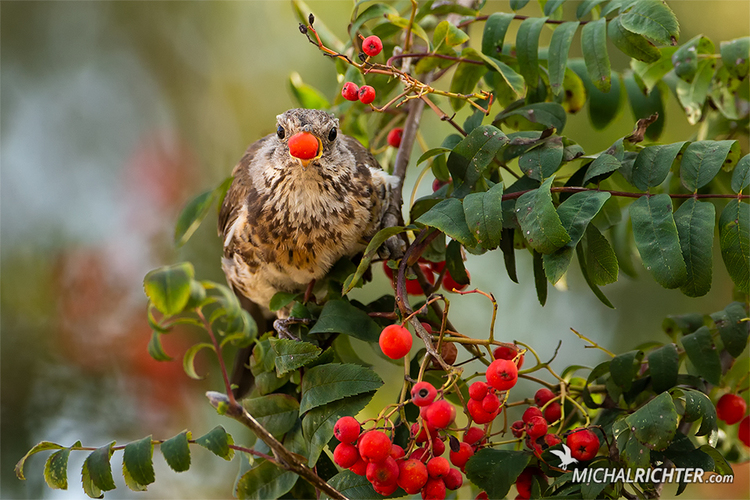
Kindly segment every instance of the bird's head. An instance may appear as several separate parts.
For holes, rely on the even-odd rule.
[[[300,165],[304,170],[310,165],[324,166],[336,164],[336,142],[338,135],[338,120],[330,114],[320,110],[304,109],[293,109],[277,116],[276,140],[279,144],[274,153],[280,164],[287,164],[291,161]]]

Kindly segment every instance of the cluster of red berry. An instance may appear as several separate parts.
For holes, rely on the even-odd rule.
[[[342,95],[346,100],[353,101],[358,100],[364,104],[370,104],[375,100],[376,94],[375,90],[372,86],[366,85],[359,87],[354,82],[346,82],[342,89]],[[376,56],[382,51],[383,47],[382,40],[378,37],[373,35],[364,39],[362,43],[362,50],[368,58]]]
[[[446,261],[436,262],[432,262],[420,259],[419,264],[421,270],[427,281],[430,285],[434,285],[437,277],[444,271],[446,265]],[[442,285],[445,290],[449,292],[464,290],[469,284],[458,284],[446,268],[443,276]],[[416,278],[410,279],[406,278],[406,290],[409,295],[423,295],[423,291]],[[384,261],[383,265],[384,271],[395,287],[393,282],[394,276],[394,271]],[[467,275],[470,279],[470,274],[467,270]]]
[[[747,408],[747,404],[743,398],[734,394],[724,394],[719,400],[716,406],[717,417],[729,425],[733,425],[739,422],[738,429],[738,437],[746,446],[750,447],[750,415],[745,415]]]

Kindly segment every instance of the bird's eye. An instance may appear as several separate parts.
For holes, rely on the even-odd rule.
[[[285,131],[284,129],[280,124],[277,128],[277,135],[279,139],[283,139],[285,136]]]
[[[331,129],[328,136],[328,140],[331,141],[335,140],[337,136],[337,130],[335,127]]]

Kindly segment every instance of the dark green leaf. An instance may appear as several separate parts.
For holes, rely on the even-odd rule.
[[[163,442],[160,447],[161,452],[170,468],[176,472],[183,472],[188,470],[190,466],[191,460],[189,445],[188,441],[193,438],[189,431],[185,430],[179,434]]]
[[[737,164],[734,169],[731,180],[731,188],[735,193],[739,193],[745,189],[746,187],[750,185],[750,154],[743,157]]]
[[[618,355],[613,358],[610,363],[610,371],[613,381],[625,392],[630,390],[633,381],[636,377],[640,368],[640,363],[644,355],[643,351],[635,350]]]
[[[381,329],[364,311],[354,306],[346,300],[330,300],[325,305],[317,321],[310,330],[310,334],[323,333],[340,333],[345,334],[366,342],[377,342]]]
[[[632,430],[633,434],[639,442],[652,450],[663,450],[669,445],[677,430],[678,422],[678,416],[672,398],[668,393],[664,392],[654,398],[632,414],[626,417],[625,421]]]
[[[88,463],[84,461],[81,471],[81,475],[82,487],[87,496],[91,498],[103,498],[103,493],[101,489],[99,489],[93,481],[89,470]]]
[[[194,274],[194,269],[191,263],[185,262],[163,267],[151,271],[144,277],[144,290],[153,305],[164,315],[174,315],[182,312],[190,297],[190,287]]]
[[[661,52],[650,42],[644,37],[638,34],[632,32],[623,27],[620,21],[620,16],[611,20],[608,27],[608,35],[610,39],[617,48],[627,55],[635,59],[649,63],[657,62],[661,56]]]
[[[660,49],[661,55],[659,60],[650,64],[635,60],[630,62],[633,70],[642,80],[648,92],[651,92],[657,83],[661,81],[663,77],[673,69],[671,58],[678,47],[665,47]]]
[[[446,265],[447,271],[454,280],[459,284],[469,284],[469,278],[463,263],[463,257],[461,251],[461,244],[453,239],[448,245],[446,249]]]
[[[543,256],[538,251],[533,251],[533,268],[535,285],[538,301],[543,307],[546,303],[548,293],[547,282],[545,275]]]
[[[601,233],[594,224],[589,224],[586,228],[584,244],[586,262],[592,283],[596,285],[606,285],[617,281],[619,273],[619,264],[615,253],[608,241]]]
[[[383,497],[376,493],[371,484],[365,476],[360,476],[348,470],[345,470],[335,475],[329,480],[329,484],[347,498],[351,500],[369,500],[381,498]],[[324,497],[320,497],[327,500],[331,497]]]
[[[553,252],[568,243],[571,239],[561,223],[552,201],[550,190],[554,177],[550,177],[539,188],[526,193],[517,199],[515,210],[518,222],[523,232],[524,237],[535,250],[544,254]]]
[[[650,146],[643,149],[638,155],[633,165],[631,176],[631,181],[634,186],[641,190],[646,191],[650,188],[658,186],[663,182],[670,170],[677,156],[686,143],[684,142],[679,142],[674,144]]]
[[[688,82],[692,81],[698,69],[699,55],[710,54],[714,54],[714,45],[707,37],[698,35],[678,48],[672,57],[672,62],[674,67],[675,75]]]
[[[602,18],[588,23],[582,28],[581,35],[581,47],[589,78],[596,88],[605,93],[609,92],[611,87],[611,69],[606,44],[606,19]]]
[[[489,15],[485,23],[482,40],[482,53],[491,57],[496,57],[502,52],[503,42],[508,28],[511,22],[514,18],[514,14],[508,13],[497,12]]]
[[[519,10],[528,4],[529,0],[510,0],[510,6],[512,10],[517,11]]]
[[[217,426],[206,434],[196,439],[195,442],[201,446],[207,449],[216,455],[230,462],[234,456],[234,450],[228,446],[234,444],[232,436],[226,432],[222,426]]]
[[[588,111],[591,122],[594,128],[598,130],[605,128],[617,117],[625,101],[625,90],[620,81],[620,75],[615,73],[614,78],[610,78],[609,82],[611,87],[607,92],[603,92],[596,87],[592,82],[587,71],[584,61],[580,59],[570,59],[569,66],[581,79],[585,86],[589,101]]]
[[[653,389],[656,393],[660,393],[670,389],[676,385],[679,366],[679,356],[675,344],[669,343],[649,353],[647,358],[649,367],[651,374],[651,380]]]
[[[246,399],[242,402],[248,412],[256,418],[260,424],[276,437],[279,438],[292,428],[298,420],[299,414],[299,403],[294,397],[284,394],[272,394],[256,398]]]
[[[23,470],[26,460],[31,456],[37,453],[42,451],[53,450],[59,450],[64,448],[63,446],[58,444],[47,441],[42,441],[36,445],[23,456],[15,466],[14,470],[17,478],[21,480],[25,480],[26,479],[24,475]]]
[[[700,451],[708,455],[712,460],[714,464],[713,470],[721,475],[728,475],[733,476],[734,472],[731,466],[719,450],[708,444],[705,444],[699,447]]]
[[[593,8],[608,0],[585,0],[578,4],[576,14],[577,19],[582,19],[590,13]]]
[[[85,459],[83,467],[88,473],[93,484],[101,491],[108,491],[116,488],[112,474],[110,461],[113,452],[112,448],[115,443],[114,442],[101,447],[94,451]]]
[[[519,26],[516,41],[516,54],[520,72],[529,88],[537,88],[539,81],[539,70],[538,53],[539,37],[542,29],[548,17],[541,18],[529,18],[524,20]]]
[[[650,463],[650,450],[639,441],[625,419],[615,421],[612,427],[614,437],[615,437],[618,449],[620,453],[620,458],[624,465],[630,468],[647,468]]]
[[[719,235],[722,257],[730,277],[739,290],[745,293],[750,293],[750,204],[744,203],[737,199],[729,202],[721,213],[719,220]]]
[[[515,94],[514,98],[523,94],[524,88],[524,80],[522,76],[517,73],[514,69],[494,57],[488,56],[482,53],[476,54],[491,68],[495,70],[508,86]]]
[[[155,482],[155,475],[153,465],[153,445],[151,435],[140,440],[129,443],[124,450],[122,467],[124,476],[129,476],[130,481],[126,481],[127,485],[134,491],[141,491],[145,490],[147,485]]]
[[[310,343],[297,341],[286,339],[269,339],[272,347],[276,353],[275,364],[277,372],[280,376],[304,366],[317,358],[322,353],[322,349]]]
[[[566,113],[564,109],[560,104],[549,102],[537,103],[517,108],[504,111],[497,115],[493,123],[494,124],[505,122],[514,128],[526,130],[542,130],[553,127],[559,134],[564,127],[566,122]]]
[[[641,79],[636,74],[628,72],[624,77],[624,81],[633,114],[636,120],[647,118],[654,114],[658,114],[657,120],[648,127],[645,134],[646,138],[652,141],[656,141],[661,135],[664,128],[665,118],[665,114],[663,97],[662,87],[666,87],[662,84],[654,86],[647,96],[644,90],[636,79]]]
[[[284,470],[283,468],[264,460],[258,465],[245,472],[240,478],[236,487],[236,494],[239,499],[256,500],[263,500],[280,498],[290,491],[298,480],[299,476],[293,472]]]
[[[419,165],[430,158],[439,155],[452,151],[450,148],[442,147],[436,147],[438,148],[433,148],[427,151],[420,156],[416,164]]]
[[[530,461],[532,456],[529,452],[483,448],[471,457],[465,467],[466,476],[475,485],[487,492],[489,498],[497,499],[504,498],[508,493],[511,486]]]
[[[699,375],[714,385],[719,385],[721,382],[721,364],[718,352],[712,341],[710,330],[705,325],[691,334],[687,335],[682,338],[682,343],[690,361],[694,365],[697,370]]]
[[[562,5],[566,0],[546,0],[543,6],[543,12],[546,16],[550,16],[563,6]]]
[[[368,244],[362,257],[355,273],[349,279],[348,277],[343,286],[342,294],[345,295],[351,291],[360,280],[370,266],[372,260],[377,254],[378,248],[389,238],[404,231],[405,227],[397,226],[382,229],[377,233],[373,237]]]
[[[45,464],[44,471],[44,478],[47,485],[52,489],[59,489],[66,490],[68,486],[67,475],[68,460],[70,454],[71,448],[65,448],[50,455]],[[76,444],[80,447],[80,442]]]
[[[691,297],[697,297],[705,295],[711,289],[713,253],[712,255],[715,218],[715,210],[714,205],[708,202],[701,202],[694,198],[690,198],[683,203],[674,214],[674,218],[687,271],[687,282],[680,288],[685,294]]]
[[[583,247],[583,241],[576,246],[576,252],[583,277],[591,290],[600,301],[607,306],[613,309],[615,308],[613,305],[593,281],[589,275]]]
[[[703,109],[708,93],[714,72],[715,66],[715,62],[710,59],[705,59],[700,62],[697,74],[691,83],[686,82],[683,80],[678,80],[676,87],[676,94],[680,103],[685,111],[687,120],[692,125],[698,123],[703,115]]]
[[[453,75],[450,85],[450,92],[454,93],[467,95],[473,93],[475,87],[487,70],[486,66],[463,62],[459,63]],[[466,48],[462,52],[461,56],[463,59],[476,60],[478,61],[482,59],[474,49],[470,48]],[[467,99],[451,98],[450,101],[452,108],[457,111],[461,109],[467,103]]]
[[[586,171],[583,183],[584,185],[590,182],[596,182],[599,177],[613,172],[619,169],[621,165],[620,161],[612,155],[606,153],[602,153],[591,163]]]
[[[748,316],[741,302],[733,302],[722,311],[712,314],[711,317],[719,331],[725,348],[729,354],[736,358],[740,356],[744,350],[750,334],[750,322],[742,320]]]
[[[302,426],[306,440],[310,443],[309,458],[309,465],[314,466],[323,450],[333,436],[334,425],[341,416],[356,416],[372,399],[374,392],[368,392],[336,401],[314,408],[306,413],[302,422]]]
[[[750,69],[750,37],[744,37],[733,40],[722,42],[720,48],[721,57],[724,65],[732,75],[741,78],[747,76]]]
[[[709,398],[700,391],[688,389],[680,389],[684,396],[685,400],[685,410],[684,419],[689,422],[694,422],[701,419],[701,426],[695,434],[697,436],[703,436],[708,434],[717,430],[717,416],[715,407]]]
[[[704,325],[704,316],[699,313],[688,313],[690,314],[678,315],[670,315],[666,317],[662,323],[662,328],[666,334],[675,339],[677,333],[686,334],[693,332]]]
[[[211,206],[215,198],[215,190],[210,190],[198,196],[189,202],[182,211],[179,216],[175,227],[174,242],[177,247],[184,245],[200,225],[202,221],[208,213]]]
[[[660,0],[641,0],[634,3],[632,8],[625,13],[620,15],[620,19],[623,26],[630,31],[646,36],[662,44],[670,44],[678,39],[679,35],[679,25],[677,19],[672,11],[665,3]]]
[[[503,236],[500,242],[500,247],[503,253],[504,262],[506,270],[511,281],[518,283],[517,273],[516,272],[515,259],[514,236],[515,230],[512,228],[503,228]]]
[[[507,136],[496,127],[489,125],[484,125],[476,128],[456,145],[448,158],[447,165],[454,182],[454,196],[461,198],[470,192],[482,176],[486,169],[502,146],[508,142]],[[469,246],[473,246],[471,240],[467,243],[461,242]]]
[[[502,181],[483,193],[471,193],[464,198],[463,207],[466,223],[479,245],[486,249],[490,250],[499,246],[502,234],[502,205],[503,185]]]
[[[739,143],[733,140],[715,141],[700,141],[689,144],[683,155],[680,167],[680,177],[683,185],[690,191],[695,192],[710,182],[724,165],[730,165],[736,163],[740,155]]]
[[[285,307],[295,300],[301,294],[292,292],[286,292],[280,291],[273,295],[269,303],[269,310],[273,312],[277,311]]]
[[[562,165],[564,150],[560,136],[555,136],[534,147],[520,156],[518,160],[519,167],[523,173],[534,180],[543,181],[557,171]]]
[[[563,83],[568,56],[573,37],[580,23],[578,22],[567,22],[558,26],[553,33],[549,46],[548,59],[548,65],[550,85],[553,93],[557,95],[563,90]]]
[[[678,288],[686,282],[687,274],[685,263],[683,259],[678,235],[672,212],[672,203],[668,194],[660,194],[653,196],[642,196],[630,205],[630,213],[635,241],[645,267],[654,277],[659,284],[666,288]]]
[[[305,375],[302,382],[302,398],[300,406],[300,413],[304,413],[319,406],[351,396],[368,392],[378,389],[383,383],[382,379],[371,369],[356,364],[340,364],[332,363],[311,368]]]
[[[467,224],[465,217],[464,209],[461,201],[455,198],[450,198],[440,202],[421,216],[415,221],[425,225],[436,228],[452,238],[467,246],[475,246],[476,242]]]
[[[376,3],[369,6],[359,14],[349,27],[349,35],[352,39],[356,38],[357,34],[364,23],[373,19],[382,19],[385,14],[391,14],[398,15],[398,11],[390,5],[382,3]]]

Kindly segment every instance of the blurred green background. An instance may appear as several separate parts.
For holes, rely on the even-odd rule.
[[[192,260],[199,278],[224,281],[219,265],[220,244],[212,215],[182,250],[172,247],[173,222],[186,201],[226,178],[248,144],[275,129],[275,116],[295,105],[288,90],[289,73],[295,72],[332,99],[340,89],[332,64],[299,34],[290,1],[169,2],[0,2],[0,126],[2,182],[0,189],[1,424],[0,487],[1,498],[82,498],[78,474],[85,453],[71,455],[69,492],[48,490],[42,479],[42,455],[28,461],[26,483],[16,480],[12,466],[36,441],[49,440],[68,445],[79,439],[91,447],[143,437],[168,438],[186,428],[199,436],[221,422],[241,443],[245,430],[216,415],[203,398],[203,391],[222,387],[212,360],[202,359],[198,371],[213,374],[201,383],[186,378],[178,361],[197,333],[185,330],[165,337],[165,348],[176,360],[158,364],[145,354],[150,332],[146,322],[142,278],[149,269],[180,260]],[[519,255],[519,285],[509,282],[498,251],[468,260],[473,286],[495,294],[499,304],[498,339],[525,341],[549,358],[560,339],[564,342],[556,363],[560,369],[572,363],[593,365],[603,358],[600,352],[583,349],[571,327],[612,350],[621,352],[649,339],[666,340],[659,327],[663,316],[691,311],[715,312],[731,301],[732,287],[721,263],[714,266],[713,290],[701,299],[688,299],[679,292],[662,290],[640,267],[640,279],[625,278],[603,290],[618,309],[608,310],[590,292],[576,270],[567,277],[567,290],[552,290],[544,309],[536,301],[529,255]],[[131,493],[116,472],[117,489],[106,498],[229,498],[237,468],[195,448],[192,470],[177,476],[156,456],[157,481],[144,493]],[[716,42],[749,35],[750,7],[748,0],[669,1],[682,26],[681,42],[701,32]],[[628,107],[604,133],[591,133],[585,110],[569,119],[565,133],[593,154],[630,132],[634,121]],[[453,297],[451,310],[456,326],[465,333],[486,336],[492,309],[482,296]],[[310,7],[337,35],[344,37],[353,1],[310,1]],[[686,495],[721,498],[748,497],[747,463],[730,486],[689,489]],[[670,95],[663,142],[683,140],[694,132]],[[436,147],[452,129],[426,112],[423,130],[429,147]],[[389,291],[385,277],[376,269],[375,282],[353,296],[369,300]],[[375,408],[391,401],[400,370],[395,370],[372,404]],[[509,10],[507,2],[488,1],[485,12]],[[628,61],[613,52],[613,69],[623,69]],[[368,351],[362,356],[384,368],[387,363]],[[533,1],[521,12],[539,16],[539,5]],[[407,200],[417,174],[412,168],[407,179]],[[470,30],[475,45],[481,38],[480,23]],[[429,182],[424,182],[418,195],[429,193]],[[564,7],[572,17],[575,1]],[[119,452],[112,465],[119,471]],[[572,56],[581,54],[575,41]],[[516,23],[507,37],[515,38]]]

